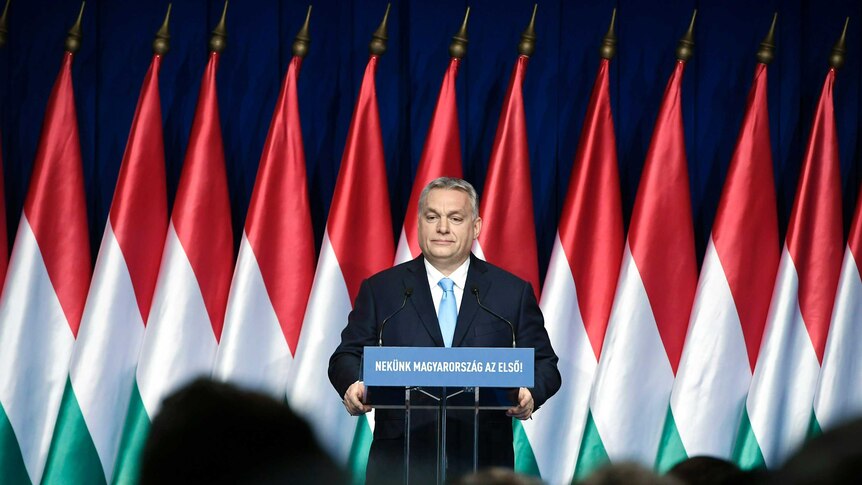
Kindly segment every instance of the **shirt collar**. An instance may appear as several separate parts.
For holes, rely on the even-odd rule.
[[[454,283],[456,287],[460,288],[463,292],[466,284],[466,280],[471,258],[469,257],[461,265],[448,276]],[[430,286],[432,287],[436,286],[441,279],[446,277],[425,258],[423,258]]]

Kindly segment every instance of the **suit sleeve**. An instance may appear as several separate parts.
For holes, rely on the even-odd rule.
[[[377,320],[373,292],[368,280],[364,280],[361,285],[352,310],[349,315],[347,325],[341,333],[341,342],[331,357],[329,363],[328,375],[331,382],[340,397],[344,395],[349,386],[360,379],[361,374],[360,370],[364,346],[376,344]]]
[[[531,347],[535,349],[534,387],[530,389],[537,409],[559,390],[561,383],[561,377],[557,367],[558,359],[551,345],[549,337],[544,325],[544,320],[530,284],[525,284],[521,297],[521,311],[517,331],[517,347]]]

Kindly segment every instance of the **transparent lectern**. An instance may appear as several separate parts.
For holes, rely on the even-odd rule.
[[[443,484],[446,480],[447,442],[447,417],[450,410],[472,412],[472,449],[473,471],[478,467],[479,412],[490,410],[505,410],[517,404],[517,388],[534,386],[534,348],[420,347],[374,347],[364,348],[362,375],[366,388],[365,403],[377,409],[404,410],[404,483],[409,484],[411,468],[411,438],[416,420],[412,415],[416,411],[434,412],[436,416],[436,466],[437,484]]]

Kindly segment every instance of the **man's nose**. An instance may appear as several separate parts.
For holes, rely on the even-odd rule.
[[[440,218],[440,220],[437,226],[437,231],[440,233],[445,234],[449,232],[450,230],[448,219],[444,217],[445,218]]]

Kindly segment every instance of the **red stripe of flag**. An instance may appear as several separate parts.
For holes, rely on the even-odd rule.
[[[372,54],[366,68],[347,138],[328,220],[328,234],[346,284],[351,302],[355,300],[362,280],[392,265],[394,254],[394,247],[384,154],[374,79],[379,58]]]
[[[142,320],[146,324],[157,279],[168,222],[167,194],[163,137],[158,78],[162,56],[154,55],[144,81],[122,162],[115,194],[109,216],[113,231],[128,268]]]
[[[24,207],[24,212],[36,238],[49,276],[73,335],[77,336],[91,276],[91,263],[81,156],[71,73],[73,54],[67,52],[49,99],[28,192]]]
[[[843,238],[839,154],[833,104],[834,69],[830,69],[825,80],[815,114],[809,142],[804,157],[798,186],[787,234],[787,246],[797,271],[799,279],[799,300],[800,310],[819,362],[822,362],[843,256]]]
[[[201,85],[200,93],[172,215],[172,220],[179,239],[188,257],[202,294],[216,339],[220,339],[233,267],[233,247],[231,218],[216,90],[216,76],[219,54],[212,51]]]
[[[594,86],[580,138],[559,227],[559,234],[575,284],[579,308],[586,331],[597,360],[600,354],[614,298],[624,246],[622,211],[615,138],[609,91],[609,60],[602,59]]]
[[[540,290],[539,283],[535,228],[532,199],[529,153],[522,89],[526,69],[529,57],[521,55],[515,65],[504,101],[489,164],[481,206],[481,212],[484,222],[479,241],[486,260],[499,266],[529,282],[538,296]]]
[[[252,195],[245,227],[246,235],[255,255],[263,281],[291,353],[295,352],[308,299],[312,286],[315,268],[315,251],[306,178],[305,158],[301,129],[297,93],[297,84],[302,58],[295,56],[288,67],[261,159],[259,171]]]
[[[647,155],[633,210],[629,239],[632,254],[639,270],[668,359],[675,375],[680,360],[697,283],[697,274],[688,178],[681,107],[681,84],[685,63],[679,60],[666,88],[652,140]]]
[[[422,190],[431,181],[442,176],[462,178],[462,168],[461,150],[456,95],[456,81],[460,60],[452,57],[442,82],[435,110],[433,115],[412,189],[403,226],[411,254],[415,257],[421,252],[418,243],[418,200]]]

